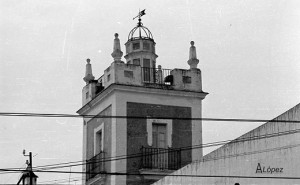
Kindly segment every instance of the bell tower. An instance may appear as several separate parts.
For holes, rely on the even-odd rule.
[[[198,147],[187,150],[186,147],[198,146],[202,144],[202,124],[201,119],[191,119],[202,117],[202,102],[208,93],[202,91],[202,83],[201,70],[197,67],[199,62],[197,58],[195,43],[191,42],[188,61],[189,69],[164,69],[160,65],[156,66],[155,44],[151,31],[141,23],[141,16],[145,14],[144,10],[139,12],[137,25],[129,32],[128,39],[125,44],[126,48],[125,57],[126,61],[122,61],[123,52],[121,48],[119,34],[114,34],[112,57],[113,59],[100,77],[95,78],[92,72],[91,61],[87,60],[84,80],[85,84],[82,91],[82,107],[76,112],[83,116],[83,160],[87,162],[83,167],[83,184],[88,185],[135,185],[139,184],[148,185],[194,161],[202,159],[202,148]],[[121,173],[123,175],[110,175],[108,174]]]

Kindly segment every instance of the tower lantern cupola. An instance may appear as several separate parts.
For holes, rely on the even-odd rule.
[[[140,11],[138,15],[133,19],[138,18],[138,22],[136,26],[130,31],[128,36],[128,40],[125,44],[126,48],[126,55],[124,56],[128,64],[139,65],[142,67],[149,68],[156,68],[156,58],[158,57],[155,53],[155,43],[152,34],[148,28],[144,26],[142,22],[141,21],[141,16],[145,15],[145,10],[141,11]]]

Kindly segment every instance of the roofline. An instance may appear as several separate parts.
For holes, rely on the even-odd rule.
[[[138,86],[122,84],[113,83],[111,84],[101,92],[94,98],[81,107],[76,113],[77,113],[80,115],[84,112],[89,108],[93,107],[95,105],[112,92],[116,90],[127,91],[137,92],[137,89],[141,90],[138,92],[151,93],[149,90],[150,89],[157,91],[160,91],[161,94],[165,94],[171,92],[173,92],[173,95],[182,96],[193,97],[197,96],[200,98],[204,99],[209,93],[201,91],[201,92],[192,91],[180,90],[168,89],[152,88],[154,87]],[[129,89],[133,87],[136,88],[133,90]],[[122,89],[117,87],[123,87]],[[180,94],[180,93],[185,93],[181,95]],[[124,88],[124,87],[128,87],[129,88]]]

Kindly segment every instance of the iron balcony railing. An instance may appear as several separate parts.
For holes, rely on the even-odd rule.
[[[141,168],[144,169],[150,169],[169,170],[176,170],[180,168],[181,166],[181,149],[163,148],[141,147],[141,152],[142,156],[141,161]]]
[[[166,81],[166,77],[170,76],[170,69],[154,68],[142,67],[142,82],[147,83],[159,84],[164,85],[171,85],[171,84],[167,79]]]
[[[104,166],[104,161],[103,163],[104,157],[104,152],[100,152],[100,153],[96,155],[90,159],[86,161],[86,181],[87,181],[94,177],[98,174],[103,173],[105,171]]]

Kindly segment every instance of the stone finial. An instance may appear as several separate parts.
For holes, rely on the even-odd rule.
[[[82,79],[88,84],[90,81],[94,80],[95,77],[93,76],[92,71],[92,67],[90,63],[90,59],[85,60],[87,61],[86,68],[85,77]]]
[[[191,45],[189,53],[189,57],[188,64],[190,65],[190,69],[197,69],[197,66],[199,62],[198,58],[197,60],[196,47],[194,45],[194,41],[189,42],[191,43]]]
[[[111,55],[114,59],[114,61],[121,61],[121,57],[123,56],[123,52],[121,50],[119,37],[118,39],[118,33],[114,33],[116,34],[113,36],[115,36],[113,49],[113,53]]]

